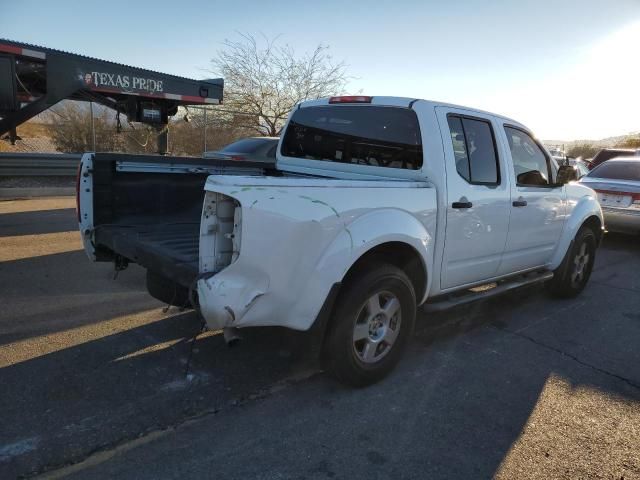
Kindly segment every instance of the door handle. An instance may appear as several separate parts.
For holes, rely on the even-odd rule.
[[[473,206],[472,202],[466,201],[460,201],[456,202],[453,202],[452,204],[452,208],[457,209],[465,209],[470,208]]]
[[[522,198],[519,198],[519,199],[512,202],[512,205],[515,207],[523,207],[527,206],[527,201]]]

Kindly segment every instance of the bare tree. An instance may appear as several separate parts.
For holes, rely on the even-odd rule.
[[[278,136],[289,112],[300,101],[319,98],[342,93],[349,79],[344,62],[334,62],[326,45],[319,45],[312,53],[297,57],[293,48],[286,44],[278,44],[278,38],[270,39],[264,37],[259,42],[254,36],[247,34],[238,34],[242,37],[237,41],[225,40],[224,47],[212,61],[215,73],[223,77],[225,82],[224,105],[223,109],[240,114],[242,124],[261,136]]]
[[[177,155],[200,156],[204,149],[204,136],[206,131],[207,139],[206,146],[208,151],[217,150],[240,138],[250,136],[253,132],[242,125],[239,115],[230,115],[225,112],[218,112],[214,115],[212,107],[207,106],[208,112],[205,131],[205,118],[201,107],[193,107],[181,110],[169,123],[169,140],[172,154]],[[185,111],[189,112],[190,122],[183,121]]]
[[[572,157],[576,157],[591,158],[600,150],[600,147],[586,142],[578,143],[573,145],[568,149],[567,154]]]
[[[121,129],[117,128],[117,115],[115,111],[106,107],[94,105],[94,121],[96,136],[96,150],[100,152],[156,153],[158,130],[149,125],[129,122],[126,116],[121,113]],[[59,152],[84,152],[93,150],[90,110],[86,104],[81,102],[65,101],[51,109],[44,115],[46,131]],[[168,124],[170,149],[172,154],[198,156],[202,155],[204,124],[198,112],[193,112],[195,119],[191,123],[184,122],[182,115],[172,118]],[[218,148],[243,136],[247,136],[248,132],[239,128],[233,123],[224,119],[209,121],[208,144],[210,149]]]
[[[93,147],[91,124],[91,115],[88,106],[74,102],[68,101],[48,111],[45,116],[50,136],[58,151],[74,153],[78,152],[91,151]],[[120,147],[118,138],[115,134],[115,123],[112,119],[107,109],[100,109],[94,118],[94,122],[96,134],[96,151],[117,151]]]

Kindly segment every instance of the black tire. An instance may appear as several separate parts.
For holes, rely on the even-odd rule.
[[[157,273],[147,269],[146,282],[147,289],[150,295],[166,304],[181,307],[190,307],[189,290],[185,287]]]
[[[412,283],[402,270],[390,264],[375,264],[355,275],[345,283],[336,303],[327,331],[322,356],[325,368],[340,382],[357,387],[362,387],[380,381],[393,369],[400,359],[414,327],[416,312],[416,296]],[[374,302],[380,307],[374,316],[372,309]],[[357,341],[355,337],[364,333],[366,336]]]
[[[552,280],[547,283],[547,288],[550,294],[558,298],[571,298],[576,296],[583,290],[587,283],[591,274],[594,264],[597,245],[597,240],[596,235],[591,228],[584,226],[578,231],[573,242],[561,264],[554,272],[554,276]],[[588,256],[586,259],[584,255]]]

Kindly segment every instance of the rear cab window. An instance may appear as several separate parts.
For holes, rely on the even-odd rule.
[[[412,109],[401,107],[369,105],[363,106],[343,105],[315,106],[299,108],[293,113],[285,132],[280,153],[284,156],[301,159],[388,168],[416,170],[422,168],[423,154],[420,130],[416,114]]]

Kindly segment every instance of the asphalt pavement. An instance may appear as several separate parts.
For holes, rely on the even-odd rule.
[[[200,333],[201,322],[193,312],[167,309],[145,293],[144,271],[134,264],[114,278],[113,265],[91,263],[82,250],[71,198],[0,201],[0,478],[39,476],[46,478],[258,478],[262,479],[379,478],[546,478],[640,478],[640,242],[637,238],[608,234],[598,256],[592,279],[584,293],[574,300],[551,300],[541,288],[531,288],[490,301],[436,315],[423,315],[404,359],[388,379],[370,388],[355,390],[338,385],[301,352],[301,338],[281,329],[251,329],[237,347],[227,348],[218,332]]]

